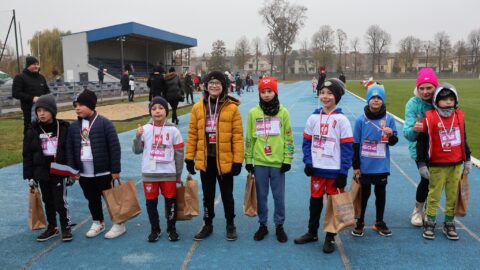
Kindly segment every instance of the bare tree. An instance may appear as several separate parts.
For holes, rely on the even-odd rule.
[[[217,40],[212,44],[212,48],[210,60],[209,59],[208,65],[209,71],[224,71],[226,68],[226,61],[225,57],[226,55],[226,51],[225,42],[222,40]]]
[[[239,70],[244,70],[245,63],[252,57],[250,50],[250,45],[248,39],[244,36],[243,36],[236,42],[235,53],[235,63]]]
[[[270,75],[273,76],[273,72],[275,56],[277,49],[275,42],[270,38],[270,35],[268,35],[265,41],[266,49],[267,47],[267,52],[269,57],[270,71]]]
[[[337,39],[337,44],[338,56],[337,71],[340,72],[343,70],[341,61],[342,57],[342,52],[345,52],[346,43],[347,39],[347,34],[341,29],[337,29],[336,33]]]
[[[454,57],[455,57],[457,61],[458,71],[460,72],[464,72],[468,70],[468,50],[466,42],[464,40],[460,40],[455,43],[455,44],[453,48],[454,53]]]
[[[359,51],[360,39],[357,37],[355,37],[350,43],[354,53],[354,77],[356,80],[357,76],[357,55]]]
[[[289,3],[284,0],[273,0],[265,2],[263,7],[260,9],[259,13],[263,18],[263,22],[268,26],[270,38],[275,42],[275,44],[282,56],[283,75],[283,79],[285,79],[286,69],[286,63],[288,54],[292,51],[292,45],[295,41],[295,39],[298,34],[301,27],[303,27],[306,17],[307,7]]]
[[[414,69],[413,65],[415,60],[418,56],[422,47],[422,43],[421,40],[413,36],[408,36],[399,41],[399,46],[400,50],[399,51],[399,62],[403,65],[406,72],[412,72]]]
[[[262,43],[261,39],[259,37],[255,37],[252,41],[253,52],[254,54],[255,64],[256,62],[255,74],[258,74],[259,64],[259,59],[261,55]]]
[[[308,39],[307,41],[306,39],[301,42],[301,47],[300,52],[301,58],[303,61],[305,72],[305,74],[308,74],[308,66],[309,56]]]
[[[479,57],[480,51],[480,28],[479,29],[473,30],[472,30],[468,36],[468,40],[470,44],[471,48],[472,66],[472,72],[474,73],[478,72]]]
[[[370,52],[372,56],[372,65],[371,70],[373,74],[375,71],[375,62],[377,62],[378,68],[379,73],[380,69],[381,54],[386,51],[387,47],[391,42],[391,38],[389,34],[377,25],[371,25],[367,30],[365,38],[366,38],[366,42]]]
[[[444,69],[444,65],[448,54],[451,49],[451,45],[449,36],[444,32],[439,32],[435,34],[435,43],[437,52],[438,66],[438,71],[440,72]]]
[[[317,66],[322,65],[327,67],[333,57],[334,49],[334,32],[330,25],[322,25],[318,31],[313,34],[312,39],[312,46],[313,56],[316,62]]]
[[[386,31],[382,30],[382,33],[380,37],[380,45],[378,48],[377,60],[377,64],[378,72],[380,72],[380,66],[382,53],[386,53],[389,45],[391,44],[391,36]]]

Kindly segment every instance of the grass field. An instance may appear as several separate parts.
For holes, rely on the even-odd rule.
[[[480,115],[480,80],[464,79],[466,80],[448,80],[448,82],[454,85],[458,91],[459,99],[459,107],[465,112],[467,135],[468,142],[473,156],[480,157],[480,129],[477,128],[478,121],[477,117]],[[415,86],[415,80],[384,80],[386,81],[379,81],[384,84],[386,90],[387,110],[392,113],[403,119],[405,114],[405,106],[407,102],[413,95],[413,90]],[[365,98],[366,91],[359,81],[349,81],[347,84],[348,89],[361,97]],[[445,80],[440,79],[439,82],[445,82]]]

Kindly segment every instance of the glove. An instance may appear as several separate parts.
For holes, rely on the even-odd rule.
[[[36,180],[32,179],[25,179],[27,182],[30,188],[37,188],[38,186],[38,182]]]
[[[280,172],[283,173],[287,172],[291,169],[291,165],[289,164],[287,164],[283,163],[280,169]]]
[[[248,172],[252,174],[254,173],[254,168],[253,164],[246,164],[246,165],[245,167]]]
[[[70,187],[68,186],[73,186],[75,182],[75,179],[68,177],[70,178],[67,178],[66,182],[66,186]]]
[[[240,163],[233,163],[232,168],[232,172],[233,176],[238,176],[240,173],[242,168],[242,164]]]
[[[334,186],[341,189],[345,187],[347,183],[347,175],[343,174],[338,174],[335,179],[334,182]]]
[[[471,161],[467,161],[464,163],[464,167],[463,174],[468,175],[471,171],[472,167],[472,163]]]
[[[314,171],[313,165],[311,164],[306,164],[304,170],[305,175],[310,177],[311,176],[313,175]]]
[[[424,179],[429,179],[430,177],[429,171],[425,163],[419,163],[419,167],[418,169],[421,177],[426,178]]]
[[[191,175],[195,175],[196,174],[194,161],[192,160],[190,160],[186,159],[185,161],[187,169],[187,170]]]

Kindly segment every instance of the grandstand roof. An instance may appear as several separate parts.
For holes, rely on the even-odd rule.
[[[91,42],[115,38],[122,36],[130,35],[141,36],[155,40],[169,42],[174,43],[188,47],[193,47],[197,46],[197,40],[193,38],[173,33],[163,30],[134,22],[129,22],[127,23],[119,24],[87,31],[87,42]]]

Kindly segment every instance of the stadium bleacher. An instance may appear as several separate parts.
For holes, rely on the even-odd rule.
[[[91,58],[90,58],[88,63],[94,66],[106,68],[108,73],[116,77],[120,78],[122,74],[122,68],[121,61],[118,59]],[[144,61],[132,60],[125,59],[123,64],[129,64],[133,65],[134,69],[133,75],[138,78],[148,78],[149,73],[153,71],[154,66],[149,63],[148,65]]]

